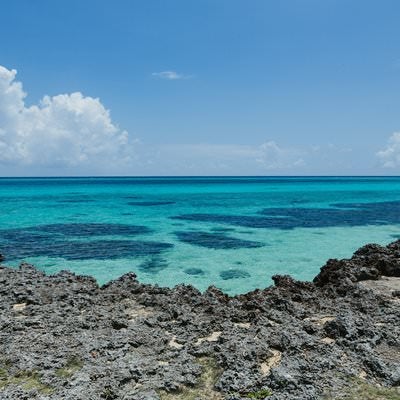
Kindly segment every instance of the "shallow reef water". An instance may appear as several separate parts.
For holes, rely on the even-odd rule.
[[[328,258],[350,256],[355,249],[368,242],[386,244],[400,236],[400,177],[269,177],[165,178],[0,178],[0,253],[5,255],[7,263],[17,266],[22,260],[34,263],[50,274],[63,269],[94,276],[101,284],[130,271],[135,272],[143,282],[172,286],[182,283],[191,284],[202,290],[213,284],[231,294],[244,292],[269,285],[273,274],[290,274],[298,279],[307,280],[312,278]]]

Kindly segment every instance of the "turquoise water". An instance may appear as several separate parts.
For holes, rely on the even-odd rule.
[[[142,282],[171,286],[181,283],[190,283],[202,290],[212,284],[231,294],[240,293],[270,285],[273,274],[290,274],[301,280],[312,280],[327,259],[349,257],[355,249],[369,242],[386,244],[400,237],[400,178],[393,177],[230,178],[218,178],[0,178],[0,252],[5,255],[9,265],[16,265],[23,260],[33,263],[49,274],[64,269],[94,276],[101,284],[130,271],[134,271]]]

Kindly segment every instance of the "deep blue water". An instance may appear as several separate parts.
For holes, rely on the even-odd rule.
[[[290,274],[299,279],[308,280],[313,278],[328,258],[349,257],[355,249],[368,242],[386,244],[400,237],[400,177],[207,177],[189,178],[0,178],[0,252],[6,256],[8,264],[15,265],[24,260],[31,262],[50,274],[63,268],[93,276],[102,283],[133,270],[142,281],[171,286],[180,283],[191,283],[202,290],[212,284],[230,293],[238,293],[269,285],[273,274]]]

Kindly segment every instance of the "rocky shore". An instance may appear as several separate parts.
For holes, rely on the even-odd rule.
[[[275,286],[231,298],[213,286],[202,294],[193,287],[182,285],[171,289],[141,284],[133,273],[100,287],[93,278],[64,272],[49,277],[31,265],[22,264],[19,269],[0,267],[0,394],[1,400],[14,399],[126,400],[215,399],[400,399],[400,240],[387,246],[367,245],[360,249],[349,260],[329,260],[312,282],[299,282],[288,276],[274,276]]]

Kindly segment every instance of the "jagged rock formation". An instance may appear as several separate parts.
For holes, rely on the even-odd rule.
[[[138,283],[135,274],[128,274],[100,288],[93,278],[63,272],[48,277],[33,266],[22,264],[18,270],[0,266],[0,399],[107,399],[137,400],[142,399],[308,399],[400,399],[400,240],[387,246],[368,245],[359,249],[350,260],[329,260],[312,283],[296,281],[288,276],[274,276],[275,286],[231,298],[212,286],[203,295],[195,288],[183,285],[170,289]]]

